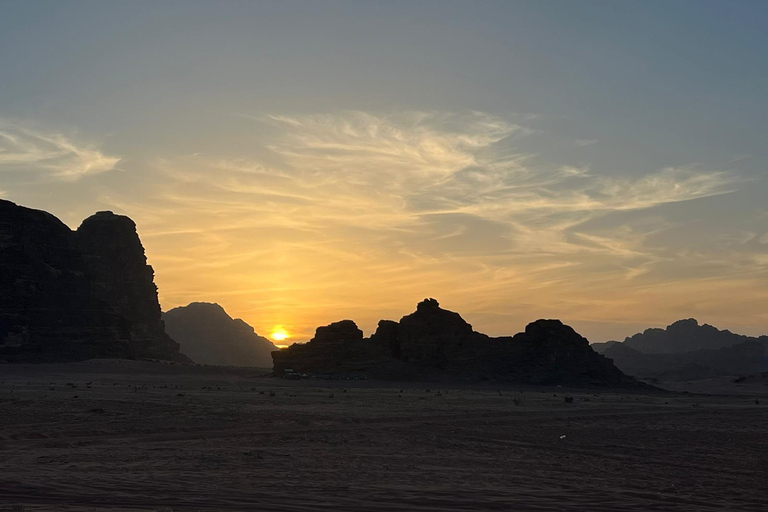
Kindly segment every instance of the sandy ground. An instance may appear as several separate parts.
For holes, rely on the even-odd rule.
[[[0,365],[0,510],[29,511],[135,511],[366,510],[532,510],[537,511],[768,510],[768,388],[733,389],[734,395],[646,394],[438,384],[313,381],[288,381],[258,377],[259,371],[112,361],[54,365]]]

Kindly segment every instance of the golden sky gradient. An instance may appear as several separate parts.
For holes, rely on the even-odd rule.
[[[688,317],[746,334],[768,334],[768,210],[765,79],[765,8],[759,3],[705,2],[622,2],[607,8],[603,2],[441,2],[150,2],[138,9],[130,2],[10,3],[0,17],[0,122],[0,197],[53,213],[73,228],[97,210],[111,210],[134,218],[154,270],[164,310],[196,301],[216,302],[267,337],[282,325],[291,342],[309,340],[317,326],[350,317],[369,335],[380,319],[399,319],[427,296],[462,314],[478,330],[492,335],[515,334],[537,318],[560,318],[594,341],[618,338]]]
[[[712,229],[696,235],[696,224],[674,220],[701,202],[731,193],[749,184],[732,172],[668,167],[638,178],[597,176],[587,167],[552,166],[515,149],[516,140],[532,135],[525,126],[486,113],[406,112],[384,115],[353,111],[330,115],[287,116],[265,115],[251,121],[269,127],[270,136],[260,141],[266,158],[225,158],[196,154],[152,160],[147,171],[158,177],[150,183],[102,188],[95,202],[132,217],[136,221],[166,309],[196,301],[217,302],[267,336],[279,325],[289,334],[288,343],[310,339],[316,326],[351,317],[370,335],[380,318],[399,319],[425,297],[437,297],[445,307],[459,312],[479,330],[494,335],[518,333],[526,323],[541,317],[560,317],[596,341],[691,316],[720,325],[755,331],[765,317],[766,288],[751,275],[768,263],[763,253],[732,249],[751,241],[762,249],[768,241],[766,233],[742,234],[745,240],[727,241],[702,253],[692,249],[697,243],[711,241]],[[6,150],[2,159],[58,161],[57,147],[79,161],[52,166],[49,179],[70,182],[76,168],[87,174],[122,165],[118,159],[88,147],[71,151],[75,143],[57,136],[6,128],[4,138],[16,140],[16,153]],[[83,210],[66,219],[75,228]],[[117,172],[117,179],[133,180],[129,173]]]

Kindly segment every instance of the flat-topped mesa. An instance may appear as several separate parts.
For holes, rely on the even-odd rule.
[[[555,319],[540,319],[527,325],[523,333],[519,333],[513,337],[513,340],[520,342],[527,342],[537,347],[542,348],[547,347],[553,350],[559,349],[574,350],[578,350],[589,347],[589,341],[578,333],[571,327],[562,323],[562,321]]]
[[[350,320],[342,320],[325,326],[317,327],[315,335],[309,342],[314,344],[333,345],[343,344],[349,342],[363,341],[363,331],[358,328],[354,321]]]
[[[129,218],[108,212],[100,212],[84,221],[76,233],[51,214],[18,206],[8,201],[0,201],[0,337],[0,359],[14,361],[73,360],[97,357],[152,358],[185,361],[186,357],[178,353],[178,345],[164,333],[152,268],[146,264],[146,258],[134,224]]]

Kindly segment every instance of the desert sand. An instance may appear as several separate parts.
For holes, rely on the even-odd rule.
[[[265,370],[191,366],[114,360],[94,360],[80,363],[0,366],[0,510],[29,511],[130,511],[467,510],[605,511],[626,510],[768,510],[768,386],[719,386],[727,394],[639,393],[468,384],[312,380],[290,381],[263,377]]]

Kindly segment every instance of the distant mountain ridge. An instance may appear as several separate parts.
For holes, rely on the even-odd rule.
[[[624,339],[624,345],[643,353],[668,354],[691,352],[697,350],[710,350],[724,348],[749,341],[757,341],[768,344],[768,336],[762,336],[758,338],[736,334],[728,330],[720,330],[709,324],[700,325],[696,319],[691,318],[673,322],[665,329],[651,328]],[[611,341],[604,343],[596,343],[591,346],[600,353],[618,341]]]
[[[634,376],[684,380],[690,380],[724,375],[747,374],[768,370],[768,336],[752,337],[733,333],[728,330],[720,330],[708,324],[699,325],[698,321],[692,318],[674,322],[665,329],[653,328],[626,338],[623,342],[614,341],[592,344],[593,349],[611,359],[624,372]]]
[[[271,352],[277,349],[271,341],[255,333],[255,329],[241,319],[233,319],[218,303],[194,302],[186,306],[174,308],[163,314],[167,332],[180,343],[182,350],[197,363],[214,365],[272,367]]]

